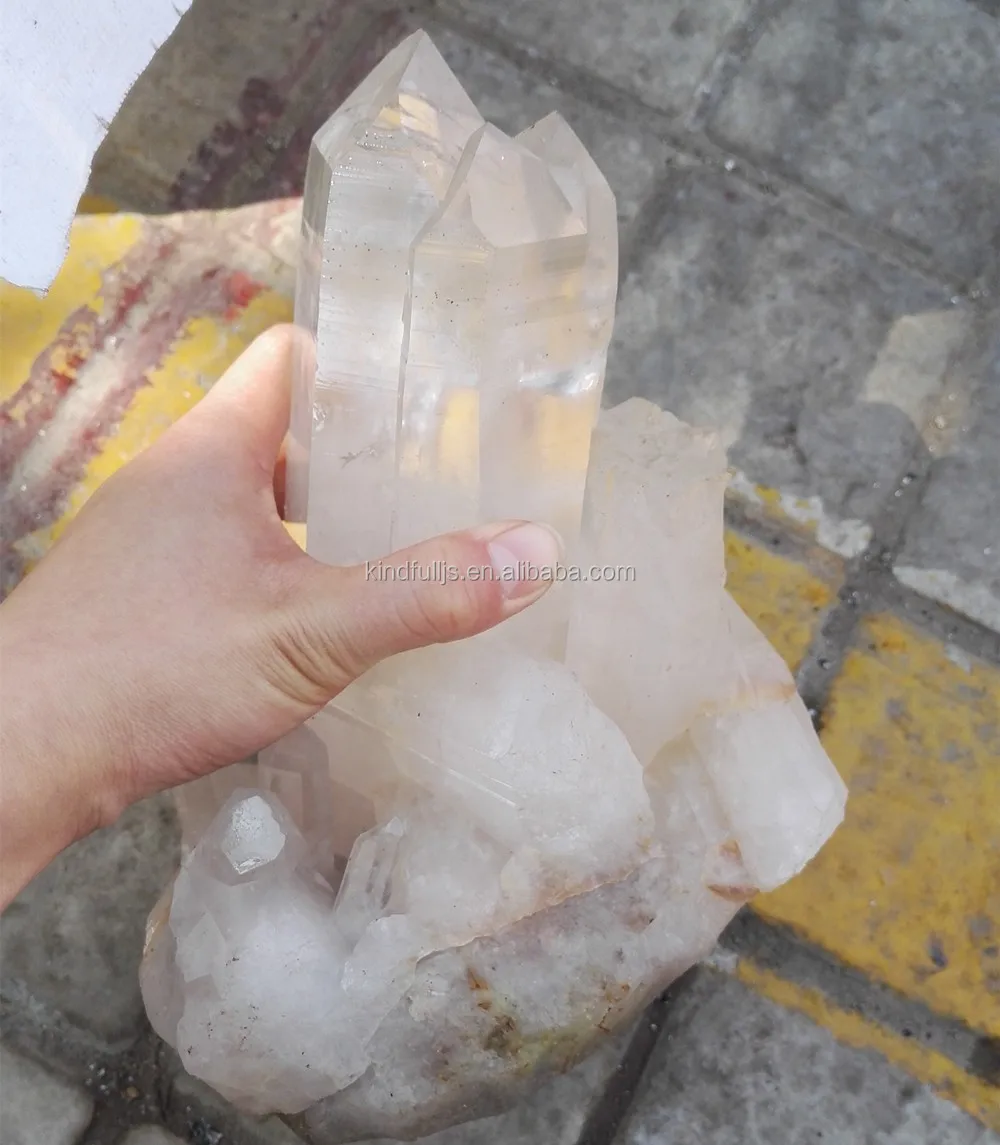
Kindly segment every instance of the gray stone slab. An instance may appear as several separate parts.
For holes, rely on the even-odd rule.
[[[181,1139],[159,1126],[153,1125],[142,1125],[133,1128],[122,1139],[119,1145],[186,1145]]]
[[[804,1016],[781,1007],[721,973],[704,968],[672,1006],[647,1076],[619,1142],[623,1145],[803,1145],[814,1142],[824,1145],[1000,1145],[1000,1138],[875,1053],[847,1047]]]
[[[814,0],[788,5],[765,32],[717,112],[710,130],[765,162],[773,162],[877,224],[906,237],[937,256],[942,267],[959,276],[1000,275],[1000,18],[964,0]]]
[[[907,270],[889,264],[756,195],[723,171],[698,168],[675,171],[663,207],[661,234],[623,286],[605,393],[609,405],[639,393],[687,420],[720,428],[732,460],[753,481],[803,498],[819,497],[820,538],[850,556],[864,546],[867,522],[889,495],[920,441],[908,395],[940,390],[947,347],[965,337],[964,318],[953,318],[947,293]],[[907,315],[933,315],[930,332]]]
[[[906,585],[945,604],[1000,632],[1000,401],[1000,310],[995,310],[973,325],[967,345],[950,367],[943,396],[930,423],[934,456],[926,486],[916,511],[907,524],[904,543],[896,564],[896,576]]]
[[[484,22],[497,22],[509,36],[542,55],[562,59],[640,97],[648,104],[677,115],[687,109],[729,30],[743,18],[749,5],[743,0],[623,0],[617,4],[601,0],[507,0],[502,5],[486,0],[456,0],[462,7]]]
[[[93,1110],[93,1102],[85,1091],[51,1074],[40,1065],[0,1045],[0,1139],[4,1145],[74,1145],[89,1125]]]
[[[549,1081],[515,1108],[504,1114],[467,1123],[422,1138],[414,1145],[574,1145],[588,1115],[618,1066],[630,1035],[624,1034],[610,1039],[568,1074]],[[276,1118],[258,1119],[242,1115],[210,1088],[183,1072],[174,1079],[171,1095],[171,1106],[174,1116],[193,1128],[200,1126],[230,1136],[241,1145],[295,1145],[300,1139]],[[381,1138],[357,1143],[361,1145],[397,1145],[393,1140]]]
[[[608,179],[616,195],[620,222],[627,225],[650,190],[656,175],[671,154],[668,148],[648,132],[571,96],[558,87],[520,69],[509,61],[452,31],[428,26],[433,39],[485,118],[510,134],[515,134],[551,111],[559,111],[585,144]]]
[[[114,826],[96,833],[70,848],[41,873],[6,910],[0,924],[0,961],[4,995],[15,1008],[20,1005],[63,1022],[80,1031],[83,1039],[113,1050],[129,1043],[145,1025],[137,974],[147,914],[173,872],[178,854],[175,822],[171,802],[164,795],[129,808]]]
[[[302,69],[315,53],[316,42],[343,34],[343,26],[361,6],[345,0],[332,4],[327,0],[200,0],[188,9],[173,33],[132,88],[95,158],[89,193],[110,198],[125,209],[161,210],[172,201],[181,207],[241,143],[244,136],[263,135],[282,112]],[[189,186],[174,188],[175,181],[186,174]]]
[[[175,1076],[170,1087],[169,1104],[173,1123],[185,1126],[190,1137],[194,1140],[217,1141],[222,1145],[232,1142],[236,1145],[302,1145],[302,1139],[276,1117],[258,1118],[242,1114],[210,1087],[182,1071]]]

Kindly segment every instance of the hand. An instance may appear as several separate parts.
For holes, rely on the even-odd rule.
[[[130,802],[243,758],[294,728],[378,660],[399,651],[476,634],[526,607],[546,591],[547,582],[482,578],[441,581],[368,580],[363,569],[322,566],[300,550],[283,527],[274,492],[275,469],[288,423],[292,327],[274,327],[255,342],[195,408],[98,491],[50,553],[0,607],[0,670],[3,676],[0,849],[4,903],[63,847],[96,827],[110,824]],[[559,538],[542,526],[510,521],[433,539],[391,558],[460,569],[527,564],[552,567],[559,558]]]

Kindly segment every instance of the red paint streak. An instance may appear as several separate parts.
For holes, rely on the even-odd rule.
[[[127,334],[118,383],[109,391],[90,421],[80,427],[66,449],[55,460],[48,470],[23,491],[7,487],[0,498],[0,510],[4,523],[3,545],[0,549],[0,598],[11,590],[23,572],[22,562],[12,546],[16,540],[57,520],[70,489],[81,479],[90,460],[100,451],[103,441],[118,425],[139,388],[148,384],[148,373],[161,362],[191,317],[212,313],[229,318],[245,307],[265,287],[240,270],[225,274],[221,266],[210,267],[192,280],[188,274],[174,286],[162,305],[150,314],[142,328],[134,334]],[[157,273],[169,276],[160,263]]]
[[[149,242],[140,242],[116,265],[106,273],[101,287],[110,312],[104,317],[90,307],[80,307],[66,318],[55,339],[33,362],[26,382],[0,408],[0,482],[8,482],[19,457],[55,414],[60,402],[76,383],[76,375],[81,366],[123,328],[133,307],[146,299],[154,274],[159,274],[162,263],[174,250],[175,242],[159,243],[153,255]]]
[[[122,290],[115,309],[113,323],[120,325],[134,306],[146,299],[150,283],[149,276],[133,283],[127,283]],[[163,260],[169,256],[170,248],[164,244],[157,250],[156,260]]]
[[[33,363],[27,379],[14,395],[0,406],[0,481],[7,480],[20,453],[51,417],[63,396],[71,387],[75,379],[68,371],[54,366],[57,360],[61,366],[71,357],[85,357],[85,350],[70,348],[93,346],[99,338],[100,319],[91,307],[80,307],[67,317],[54,340]]]
[[[224,313],[225,320],[231,321],[236,318],[239,312],[246,308],[254,298],[258,296],[264,288],[262,284],[250,278],[245,272],[237,270],[229,275],[224,283],[229,303]]]
[[[237,122],[225,120],[217,124],[207,139],[198,146],[193,166],[181,171],[170,190],[168,200],[172,207],[180,209],[224,205],[226,186],[243,162],[251,141],[266,132],[280,118],[286,107],[285,91],[299,74],[297,70],[274,83],[258,77],[250,77],[237,103]]]

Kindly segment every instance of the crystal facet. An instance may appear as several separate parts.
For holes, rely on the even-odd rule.
[[[614,196],[582,144],[557,114],[511,139],[483,122],[428,38],[419,32],[394,50],[315,136],[307,180],[296,316],[304,329],[292,415],[287,512],[306,524],[309,552],[337,564],[374,559],[437,532],[497,519],[540,518],[563,533],[573,574],[515,621],[477,639],[398,656],[376,667],[301,728],[246,763],[191,784],[178,795],[186,844],[182,871],[151,917],[141,981],[152,1022],[193,1072],[251,1111],[302,1114],[295,1127],[320,1145],[376,1135],[411,1137],[500,1107],[548,1072],[565,1068],[706,952],[742,902],[796,874],[841,820],[846,792],[815,734],[787,667],[725,591],[722,519],[727,470],[719,440],[636,398],[597,418],[618,277]]]

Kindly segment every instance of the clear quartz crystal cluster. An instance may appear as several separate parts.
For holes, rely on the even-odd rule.
[[[617,279],[617,227],[611,190],[575,134],[554,114],[512,139],[484,123],[428,38],[418,33],[393,50],[316,136],[308,166],[297,319],[315,338],[302,340],[289,460],[289,511],[307,524],[308,551],[325,562],[369,561],[437,532],[501,518],[539,518],[557,526],[581,575],[499,630],[470,641],[399,656],[372,671],[301,728],[247,763],[187,786],[180,799],[186,856],[151,920],[141,980],[150,1019],[191,1071],[252,1112],[281,1112],[318,1144],[383,1134],[407,1138],[503,1107],[544,1074],[566,1068],[708,950],[741,903],[797,873],[841,821],[846,791],[818,741],[786,666],[724,590],[722,511],[727,466],[718,440],[635,398],[597,418]]]

